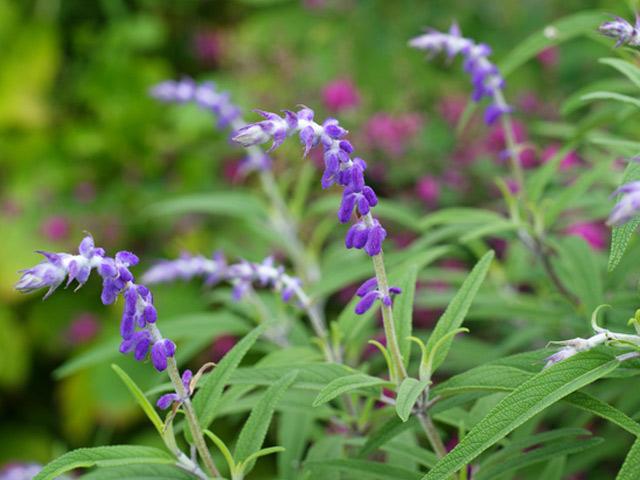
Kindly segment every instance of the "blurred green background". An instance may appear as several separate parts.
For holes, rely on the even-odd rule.
[[[303,103],[317,110],[320,119],[332,112],[325,88],[334,81],[347,81],[358,91],[358,102],[337,114],[351,133],[359,153],[370,163],[372,179],[383,196],[396,197],[422,213],[444,206],[501,203],[493,178],[505,170],[496,159],[490,130],[475,121],[463,137],[456,136],[452,121],[468,103],[469,82],[459,68],[449,68],[446,61],[425,62],[422,53],[407,48],[407,40],[429,25],[444,30],[457,18],[464,34],[490,44],[498,62],[515,44],[559,17],[594,8],[630,17],[630,5],[616,1],[557,0],[439,1],[397,0],[213,0],[209,1],[133,0],[0,0],[0,361],[0,464],[14,460],[45,461],[68,448],[142,439],[150,434],[131,399],[105,363],[57,380],[52,373],[63,361],[116,333],[120,307],[104,308],[98,302],[99,285],[93,280],[80,292],[55,295],[44,304],[37,295],[22,296],[13,290],[20,269],[37,263],[36,249],[63,251],[74,249],[86,229],[109,251],[126,248],[140,254],[144,263],[185,250],[206,253],[222,247],[229,256],[242,256],[256,260],[273,249],[266,241],[247,237],[241,221],[203,215],[161,216],[150,213],[149,205],[175,195],[244,188],[257,190],[254,176],[242,180],[235,172],[243,153],[228,141],[228,132],[218,132],[210,115],[192,106],[165,106],[148,97],[148,89],[157,82],[186,75],[199,80],[212,79],[244,110],[246,119],[255,119],[252,107],[276,111]],[[583,86],[610,73],[595,60],[611,53],[611,44],[593,33],[593,41],[571,40],[529,62],[509,78],[506,94],[518,110],[517,119],[522,123],[559,120],[559,103]],[[209,304],[196,284],[159,289],[158,304],[162,316],[201,311]],[[295,181],[303,164],[295,141],[275,152],[275,170],[285,189]],[[528,135],[536,140],[532,162],[539,162],[554,141],[532,127]],[[143,384],[147,366],[124,360],[127,370]],[[435,200],[428,195],[428,182],[419,185],[424,176],[438,179],[439,187]],[[199,360],[215,357],[216,344],[202,347]],[[590,210],[591,218],[605,217],[609,204]],[[398,228],[390,234],[400,245],[404,233]],[[618,127],[621,132],[637,130],[638,123]],[[389,135],[385,142],[378,139],[376,127]]]

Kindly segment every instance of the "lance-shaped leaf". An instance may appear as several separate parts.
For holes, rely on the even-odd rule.
[[[423,480],[433,480],[447,478],[470,462],[483,452],[528,420],[562,398],[609,373],[619,365],[619,361],[597,351],[588,351],[558,363],[542,371],[519,386],[502,400],[479,422],[474,426],[453,451],[446,456],[425,476]]]
[[[432,351],[438,342],[451,332],[459,328],[463,321],[480,286],[485,278],[494,255],[494,251],[488,251],[476,265],[467,277],[438,322],[426,345],[428,352]],[[438,349],[433,358],[431,371],[434,372],[442,363],[446,357],[451,346],[453,338],[448,338],[440,344]]]
[[[409,377],[404,379],[399,388],[396,400],[396,412],[403,422],[407,421],[410,415],[414,405],[420,395],[430,383],[429,379],[421,381],[414,378]]]
[[[640,216],[636,216],[628,222],[622,225],[613,227],[611,237],[611,245],[608,266],[608,270],[611,271],[618,265],[623,256],[631,237],[640,223]],[[623,176],[622,184],[634,181],[640,180],[640,163],[633,161],[627,165]],[[616,201],[618,201],[621,195],[617,195]]]
[[[351,391],[363,388],[378,386],[389,384],[389,382],[379,378],[360,373],[337,378],[327,385],[320,391],[313,404],[313,406],[318,406],[332,400],[342,394]]]
[[[264,325],[254,329],[248,334],[226,354],[213,371],[213,372],[204,377],[200,383],[199,388],[193,400],[193,406],[199,420],[201,427],[206,428],[212,422],[215,417],[217,408],[224,388],[228,382],[232,374],[238,366],[242,359],[253,345],[265,328]]]
[[[254,463],[253,457],[261,448],[278,402],[284,393],[293,383],[298,372],[294,371],[286,375],[267,389],[258,403],[251,412],[240,433],[235,449],[235,459],[242,464],[243,470],[245,474],[250,470]]]
[[[156,448],[127,445],[90,448],[81,448],[67,453],[46,465],[34,478],[34,480],[51,480],[66,472],[78,468],[117,466],[139,464],[169,464],[174,463],[175,459],[165,452]]]
[[[637,480],[640,476],[640,439],[636,439],[628,453],[620,471],[615,480]]]

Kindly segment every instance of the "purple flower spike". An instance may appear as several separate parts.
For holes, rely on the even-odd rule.
[[[368,311],[372,307],[376,300],[380,300],[385,306],[391,306],[393,296],[401,293],[401,289],[397,287],[388,287],[388,294],[381,291],[378,287],[377,279],[374,277],[364,282],[359,288],[355,294],[362,299],[356,304],[355,311],[356,314],[361,315]]]
[[[462,37],[459,27],[455,22],[447,33],[431,29],[424,34],[410,40],[409,46],[426,51],[432,56],[445,51],[448,57],[452,58],[459,54],[464,58],[463,65],[464,71],[470,75],[473,87],[472,100],[478,102],[485,97],[492,99],[492,103],[486,108],[484,120],[488,124],[493,124],[502,114],[511,112],[512,108],[504,103],[501,92],[504,87],[504,81],[498,69],[488,58],[491,53],[491,48],[484,44],[476,44],[473,40]]]
[[[620,194],[622,195],[614,207],[606,223],[611,226],[618,226],[628,222],[634,217],[640,213],[640,181],[634,181],[619,187],[612,195]]]
[[[344,188],[341,204],[338,210],[338,218],[341,223],[348,223],[356,207],[359,221],[349,229],[345,241],[347,248],[365,249],[366,253],[373,257],[381,252],[381,245],[387,233],[371,215],[370,210],[378,204],[377,196],[371,187],[365,185],[364,174],[366,163],[360,158],[351,158],[355,148],[345,137],[349,132],[340,125],[337,119],[328,118],[321,124],[314,122],[314,111],[304,106],[297,113],[284,109],[284,118],[274,113],[258,111],[266,120],[248,125],[237,131],[232,140],[247,147],[267,142],[270,138],[273,142],[272,148],[279,146],[286,138],[297,134],[304,148],[303,157],[307,155],[312,148],[319,146],[323,147],[325,168],[321,181],[322,188],[328,188],[336,183]]]
[[[640,46],[640,19],[637,15],[635,25],[632,25],[622,18],[615,16],[613,20],[604,23],[598,28],[599,32],[606,36],[617,40],[615,47],[619,47],[624,44],[631,46]]]
[[[79,244],[79,254],[75,255],[64,253],[39,252],[45,257],[44,261],[32,268],[21,271],[22,275],[16,286],[17,290],[27,293],[44,288],[49,288],[44,298],[48,298],[63,282],[67,278],[67,286],[74,280],[79,284],[76,290],[85,284],[94,268],[99,268],[104,261],[104,250],[100,248],[95,248],[92,236],[88,235]]]
[[[255,263],[244,261],[229,265],[221,254],[215,254],[212,259],[201,256],[194,256],[184,255],[180,258],[172,261],[163,261],[154,266],[143,275],[143,282],[150,284],[161,283],[179,280],[190,280],[197,277],[204,277],[207,287],[223,280],[233,285],[232,296],[235,301],[241,300],[251,289],[253,284],[279,292],[284,301],[288,301],[295,296],[301,303],[305,304],[309,301],[301,288],[301,281],[297,278],[286,274],[283,267],[274,265],[273,257],[267,257],[260,263]]]
[[[20,291],[29,292],[42,288],[49,288],[45,299],[67,278],[67,286],[74,280],[78,282],[78,288],[85,284],[94,268],[104,281],[101,299],[104,304],[112,304],[121,296],[125,300],[120,328],[122,339],[119,349],[122,354],[133,353],[136,360],[143,361],[147,357],[152,341],[154,341],[154,366],[163,365],[158,353],[157,344],[163,345],[164,364],[166,369],[166,358],[175,355],[175,345],[169,340],[163,338],[156,327],[150,328],[157,320],[157,312],[153,303],[153,296],[147,287],[135,283],[134,275],[129,271],[129,267],[137,264],[139,260],[134,254],[126,251],[118,252],[114,258],[106,256],[104,249],[95,247],[92,236],[87,235],[78,246],[79,254],[41,252],[46,260],[30,269],[22,270],[22,276],[15,287]]]

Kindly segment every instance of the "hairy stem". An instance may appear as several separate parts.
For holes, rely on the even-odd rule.
[[[418,419],[432,447],[438,458],[444,457],[447,453],[446,449],[429,414],[425,412],[422,412],[417,414]]]
[[[407,377],[407,373],[399,346],[393,316],[392,306],[382,304],[383,325],[386,339],[387,347],[390,353],[393,366],[393,370],[394,381],[399,384]],[[372,257],[376,277],[379,291],[385,296],[389,296],[389,289],[382,251],[379,254]]]
[[[177,394],[183,401],[183,406],[185,414],[193,439],[195,446],[209,473],[217,477],[221,475],[220,474],[214,463],[213,459],[207,447],[193,407],[180,377],[179,371],[174,357],[169,357],[167,364],[167,371]]]
[[[518,148],[516,140],[512,121],[509,113],[505,113],[501,115],[501,122],[505,137],[505,141],[509,158],[510,165],[514,178],[518,185],[519,189],[517,195],[520,198],[526,198],[524,178],[522,167],[520,163]],[[498,107],[507,108],[507,105],[501,90],[497,88],[494,93],[494,100]]]

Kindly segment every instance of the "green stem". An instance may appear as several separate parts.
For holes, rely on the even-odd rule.
[[[420,423],[432,447],[438,458],[446,456],[447,452],[445,447],[429,414],[425,412],[422,412],[417,415]]]
[[[501,115],[501,122],[505,137],[505,142],[509,158],[511,170],[519,189],[516,195],[519,198],[526,198],[524,178],[522,167],[520,163],[518,148],[512,123],[510,113],[505,113]],[[507,108],[507,104],[500,89],[496,89],[494,95],[494,99],[498,107]]]
[[[183,401],[183,406],[185,414],[192,436],[194,443],[199,454],[203,461],[208,472],[215,477],[219,477],[220,474],[214,463],[213,459],[207,447],[194,410],[189,397],[182,382],[174,356],[167,359],[167,371],[176,392]]]
[[[407,377],[407,373],[399,346],[393,316],[392,306],[383,304],[382,308],[383,324],[387,347],[390,353],[394,371],[390,372],[393,380],[398,384]],[[372,257],[376,277],[379,291],[385,296],[389,296],[389,289],[382,251],[379,254]]]

